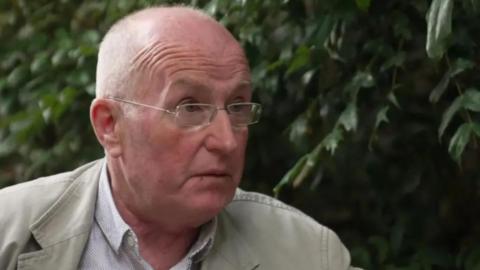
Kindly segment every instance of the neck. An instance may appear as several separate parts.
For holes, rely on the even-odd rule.
[[[165,269],[169,269],[177,263],[186,255],[198,236],[199,228],[175,228],[175,230],[170,229],[157,222],[143,219],[130,210],[127,205],[122,202],[122,200],[113,196],[118,211],[123,220],[131,227],[138,239],[139,249],[140,253],[145,260],[156,270]]]

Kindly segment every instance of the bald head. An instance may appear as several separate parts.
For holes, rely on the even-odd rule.
[[[138,11],[126,17],[115,23],[105,36],[101,44],[98,56],[96,97],[114,96],[129,97],[140,95],[147,89],[137,89],[137,80],[158,76],[160,70],[173,63],[168,63],[168,54],[178,49],[187,50],[210,57],[219,58],[227,54],[238,54],[239,58],[244,58],[243,51],[231,34],[221,25],[203,12],[189,7],[154,7]],[[178,57],[175,61],[182,61]],[[170,74],[162,74],[167,77]]]

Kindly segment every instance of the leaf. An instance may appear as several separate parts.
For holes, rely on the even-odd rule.
[[[406,53],[403,51],[399,51],[401,52],[396,53],[385,62],[382,65],[380,69],[380,71],[384,72],[385,71],[393,67],[402,67],[404,63],[406,58]]]
[[[449,84],[451,76],[451,71],[449,70],[447,70],[440,81],[435,87],[432,91],[429,97],[430,102],[435,104],[436,103],[438,102],[442,95],[443,95]]]
[[[356,107],[355,103],[351,102],[347,105],[347,107],[342,113],[339,118],[338,123],[339,125],[343,126],[346,131],[355,131],[357,127],[358,123],[358,120]]]
[[[364,11],[368,11],[369,6],[370,8],[371,0],[355,0],[357,6],[360,10]]]
[[[42,52],[35,56],[35,57],[31,65],[30,66],[30,71],[34,74],[45,72],[45,70],[49,69],[50,61],[49,56],[47,52]]]
[[[316,44],[324,44],[327,39],[332,31],[332,30],[336,23],[336,20],[332,15],[328,14],[329,15],[324,15],[323,19],[317,23],[317,27],[316,31],[312,34],[312,39],[311,43]]]
[[[58,121],[65,112],[66,111],[70,108],[71,104],[74,102],[76,97],[78,96],[79,92],[78,90],[72,87],[67,87],[63,89],[62,90],[58,98],[58,102],[54,108],[54,114],[53,116],[55,121]]]
[[[355,102],[359,91],[362,88],[369,88],[375,85],[375,81],[371,73],[361,71],[357,73],[345,87],[345,92],[349,93],[352,101]]]
[[[451,77],[455,76],[463,72],[463,71],[471,69],[475,67],[475,63],[467,59],[462,58],[458,58],[452,65],[451,70]]]
[[[320,155],[321,147],[321,142],[313,151],[308,154],[307,159],[304,165],[301,170],[295,178],[292,184],[294,188],[300,186],[303,181],[307,178],[318,163]]]
[[[289,140],[292,142],[297,143],[305,139],[305,134],[307,133],[308,127],[308,123],[307,118],[303,115],[299,117],[290,125],[289,130]]]
[[[427,13],[427,37],[426,48],[427,54],[430,58],[438,60],[442,57],[446,50],[446,41],[451,33],[451,21],[453,6],[453,0],[433,0]]]
[[[480,112],[480,92],[476,89],[472,88],[465,90],[463,101],[463,107],[466,109],[477,112]]]
[[[400,108],[400,106],[395,94],[394,91],[392,91],[387,95],[387,99],[394,105],[396,106],[394,107]]]
[[[387,115],[388,111],[390,107],[387,105],[383,107],[377,112],[376,118],[375,125],[374,129],[378,129],[381,123],[388,123],[389,121]]]
[[[54,67],[60,66],[64,64],[68,61],[67,51],[65,50],[57,50],[53,55],[51,58],[51,62]]]
[[[480,124],[478,123],[471,123],[471,126],[472,130],[476,135],[476,136],[480,137]]]
[[[445,73],[440,81],[437,85],[432,91],[429,97],[430,102],[437,103],[449,85],[450,79],[463,72],[474,67],[476,65],[471,61],[466,59],[458,58],[454,63]]]
[[[278,184],[274,187],[273,192],[275,195],[275,197],[278,197],[281,191],[285,186],[290,185],[295,178],[296,178],[300,171],[302,169],[306,162],[308,157],[308,154],[306,154],[297,161],[293,168],[288,171],[282,178]]]
[[[286,73],[288,75],[287,76],[304,67],[310,62],[310,58],[311,52],[310,54],[310,49],[303,45],[296,50],[296,51],[293,59]]]
[[[1,158],[6,157],[16,151],[17,147],[18,147],[14,140],[13,136],[9,136],[11,137],[8,137],[1,142],[0,143],[0,156]]]
[[[468,142],[469,142],[472,129],[470,123],[463,123],[457,130],[453,136],[450,141],[448,150],[452,158],[458,163],[460,160],[462,154]]]
[[[453,117],[462,106],[463,104],[463,96],[458,96],[452,103],[447,110],[443,113],[442,118],[442,120],[438,131],[439,135],[438,134],[440,140],[445,130],[448,126],[450,122]]]
[[[23,65],[16,67],[8,76],[6,82],[7,86],[12,87],[10,88],[15,88],[17,87],[27,79],[29,73],[28,68],[24,65]]]
[[[311,69],[313,70],[310,70],[304,73],[304,75],[302,77],[302,83],[305,85],[309,84],[311,81],[311,80],[315,74],[316,69]]]
[[[320,144],[322,148],[323,148],[330,152],[331,155],[333,155],[339,143],[343,138],[343,134],[342,129],[338,128],[334,128],[332,132],[331,132],[322,140]]]

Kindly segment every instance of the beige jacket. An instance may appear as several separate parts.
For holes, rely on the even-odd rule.
[[[47,270],[56,269],[68,270],[77,268],[87,241],[92,226],[99,176],[103,160],[87,164],[73,171],[39,179],[0,190],[0,269],[10,270],[15,269]],[[267,196],[256,193],[245,192],[239,190],[234,199],[224,211],[219,214],[217,232],[212,250],[202,264],[201,270],[261,270],[309,270],[316,269],[344,270],[349,269],[350,259],[349,254],[339,239],[333,232],[297,210]]]

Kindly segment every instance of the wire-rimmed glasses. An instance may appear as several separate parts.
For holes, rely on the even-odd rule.
[[[259,122],[262,108],[260,103],[244,102],[232,103],[223,108],[211,104],[197,103],[188,103],[177,105],[172,111],[164,108],[158,107],[116,97],[106,97],[109,99],[125,103],[148,108],[174,115],[175,123],[181,127],[199,127],[209,125],[213,120],[219,110],[225,110],[229,117],[231,125],[235,127],[245,127]]]

